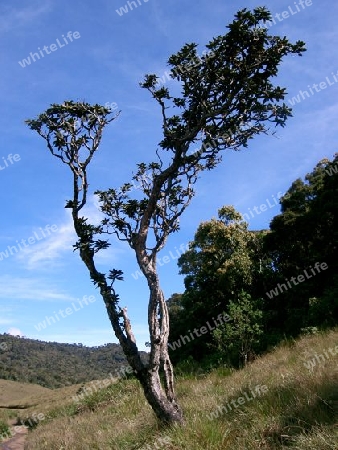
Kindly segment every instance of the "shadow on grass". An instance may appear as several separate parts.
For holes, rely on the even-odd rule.
[[[272,402],[277,395],[281,398],[280,409],[280,414],[274,430],[265,430],[263,435],[271,444],[292,445],[296,439],[298,435],[302,434],[306,435],[313,432],[319,427],[333,427],[337,424],[338,418],[338,381],[331,380],[324,385],[318,385],[315,393],[303,391],[301,387],[294,384],[284,387],[271,390],[268,394]]]
[[[226,413],[222,412],[214,419],[221,422],[225,420],[229,423],[234,423],[239,412],[244,413],[247,421],[252,423],[252,429],[259,433],[261,439],[272,448],[280,448],[293,445],[299,435],[308,435],[320,427],[332,427],[337,426],[338,416],[338,380],[326,380],[324,384],[313,384],[302,386],[293,382],[277,387],[271,388],[265,393],[235,408],[227,408]],[[238,390],[230,397],[226,397],[222,405],[230,404],[232,400],[237,401],[239,397],[244,397],[244,392],[250,393],[253,388],[246,385],[242,390]],[[257,415],[269,418],[273,417],[275,422],[272,426],[263,425],[261,429],[257,431]]]

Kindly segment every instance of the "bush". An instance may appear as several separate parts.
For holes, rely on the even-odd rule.
[[[252,299],[250,294],[243,291],[239,295],[237,301],[230,301],[226,312],[231,319],[229,323],[224,324],[213,331],[213,336],[215,340],[218,351],[231,359],[235,357],[239,359],[239,365],[246,364],[255,353],[255,348],[260,342],[261,336],[263,332],[262,322],[263,314],[261,307],[262,299],[256,300]]]
[[[0,442],[4,439],[10,436],[11,434],[10,430],[7,424],[4,422],[0,420]]]

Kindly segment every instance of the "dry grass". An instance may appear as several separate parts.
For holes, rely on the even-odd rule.
[[[25,404],[29,404],[30,399],[28,399],[26,403],[26,399],[35,396],[46,393],[51,392],[51,390],[38,385],[25,383],[20,383],[12,381],[0,379],[0,408],[13,406],[17,405],[21,407],[26,405]]]
[[[19,410],[23,410],[32,406],[40,402],[40,396],[52,391],[38,385],[25,383],[21,383],[8,380],[0,380],[0,423],[5,424],[11,419],[16,418]],[[33,398],[35,395],[36,399]]]
[[[44,409],[48,418],[28,435],[26,450],[132,450],[140,449],[197,450],[254,450],[258,449],[269,450],[287,449],[308,450],[329,450],[338,449],[338,355],[330,355],[328,349],[338,347],[338,330],[327,334],[309,337],[281,346],[272,353],[259,359],[244,369],[226,377],[220,368],[201,379],[179,379],[177,385],[178,398],[185,412],[186,424],[181,427],[161,428],[147,403],[137,382],[133,380],[119,382],[86,398],[77,406],[71,399],[71,395],[61,398],[63,389],[58,394],[58,400],[36,406],[35,410]],[[267,385],[266,393],[224,412],[211,420],[210,414],[225,405],[249,392],[257,385]],[[326,357],[319,357],[316,364],[311,371],[305,367],[304,361],[317,353]],[[160,442],[159,438],[166,439],[166,444]]]

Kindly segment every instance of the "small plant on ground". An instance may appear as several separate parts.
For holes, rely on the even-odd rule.
[[[9,427],[6,423],[1,420],[0,421],[0,442],[11,435]]]

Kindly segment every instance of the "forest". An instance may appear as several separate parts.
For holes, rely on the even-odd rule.
[[[294,338],[302,334],[313,334],[336,325],[338,317],[338,263],[337,259],[338,225],[338,153],[333,158],[320,160],[314,169],[302,179],[295,180],[280,200],[280,213],[272,219],[269,230],[248,230],[248,224],[232,206],[224,206],[218,212],[218,217],[200,224],[189,249],[178,260],[179,271],[185,276],[185,292],[172,295],[168,302],[171,320],[170,343],[170,354],[174,362],[190,370],[201,365],[212,367],[220,362],[239,367],[275,346],[284,339]],[[185,338],[184,345],[179,341],[191,330],[200,328],[220,314],[226,314],[232,319],[195,339]]]

